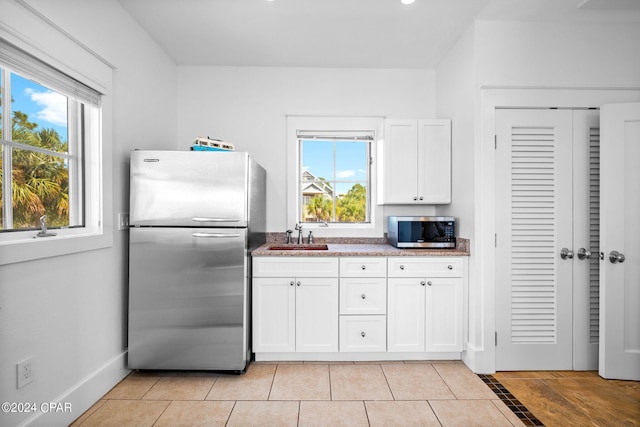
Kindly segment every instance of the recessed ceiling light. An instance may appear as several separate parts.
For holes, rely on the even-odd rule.
[[[414,3],[415,0],[401,0],[401,3],[404,5],[409,5],[413,3]]]

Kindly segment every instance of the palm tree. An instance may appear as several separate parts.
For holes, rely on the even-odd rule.
[[[68,169],[62,157],[14,147],[12,151],[12,187],[13,229],[19,229],[39,227],[39,219],[43,214],[47,214],[50,226],[62,226],[69,225]],[[12,139],[17,142],[32,146],[63,153],[67,151],[67,143],[62,141],[59,134],[54,129],[47,129],[37,130],[37,124],[29,121],[27,115],[15,110],[12,120]],[[0,194],[6,197],[2,192],[0,185]],[[3,203],[0,199],[0,209]]]

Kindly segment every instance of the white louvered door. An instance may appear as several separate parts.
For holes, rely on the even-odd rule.
[[[591,195],[590,174],[597,173],[597,168],[590,166],[589,126],[595,128],[593,138],[597,139],[597,111],[545,110],[496,110],[497,147],[496,152],[496,329],[497,334],[496,370],[532,370],[594,369],[597,363],[597,345],[593,349],[589,323],[592,310],[590,303],[592,288],[589,258],[572,256],[580,247],[597,254],[597,241],[591,242],[590,223],[597,206],[597,185]],[[559,255],[564,247],[570,255],[564,258]],[[597,293],[595,318],[597,332]],[[597,156],[596,146],[592,151]]]
[[[571,112],[566,110],[497,110],[496,115],[496,126],[498,145],[496,152],[496,228],[497,232],[496,253],[497,331],[496,370],[548,369],[572,369],[572,322],[571,318],[572,280],[572,264],[563,262],[557,255],[563,245],[571,241],[572,203],[572,127]]]
[[[600,223],[600,147],[599,110],[574,110],[573,115],[573,225],[573,249],[575,253],[573,260],[573,329],[574,333],[573,370],[595,370],[598,366],[599,332],[599,273],[600,261],[598,256],[600,249],[599,241]]]

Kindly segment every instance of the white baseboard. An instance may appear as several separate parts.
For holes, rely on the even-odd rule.
[[[38,410],[36,414],[22,422],[18,427],[31,426],[44,426],[48,427],[59,426],[67,426],[80,416],[119,382],[131,372],[126,366],[127,349],[113,358],[57,397],[52,398],[51,403],[60,404],[57,408],[45,405],[45,410]]]
[[[495,373],[495,357],[494,353],[487,352],[485,348],[475,346],[470,343],[467,343],[466,350],[463,354],[462,359],[465,364],[476,374],[491,374]]]

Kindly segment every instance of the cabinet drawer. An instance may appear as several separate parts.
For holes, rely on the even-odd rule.
[[[386,316],[378,315],[373,315],[369,316],[340,316],[340,352],[382,352],[386,351]]]
[[[463,261],[461,258],[447,257],[388,257],[388,273],[389,277],[462,277],[463,273]]]
[[[386,278],[340,278],[340,314],[386,314]]]
[[[308,257],[259,257],[253,258],[253,277],[338,277],[338,258],[334,257]]]
[[[340,277],[386,277],[387,267],[386,258],[382,257],[344,257],[340,259]]]

